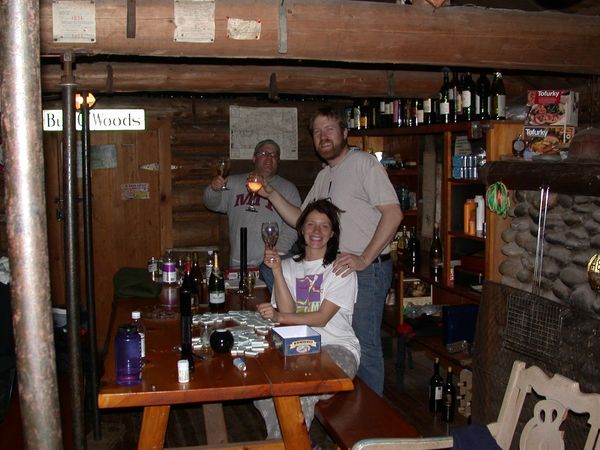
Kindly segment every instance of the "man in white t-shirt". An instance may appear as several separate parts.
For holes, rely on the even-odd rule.
[[[327,107],[318,110],[311,119],[310,128],[315,148],[319,155],[327,164],[319,173],[301,208],[291,205],[272,185],[267,185],[258,194],[269,199],[283,219],[289,224],[295,223],[301,211],[308,203],[320,198],[328,198],[342,210],[340,251],[333,268],[335,273],[344,277],[356,271],[358,278],[358,297],[353,316],[353,327],[361,347],[361,361],[358,374],[378,395],[383,395],[384,369],[380,330],[386,296],[392,281],[392,264],[389,245],[403,217],[396,193],[383,167],[375,157],[365,152],[350,149],[347,144],[347,132],[345,120],[337,111]]]

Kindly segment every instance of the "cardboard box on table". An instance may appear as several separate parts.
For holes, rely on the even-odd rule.
[[[320,334],[310,327],[305,325],[274,327],[272,330],[272,337],[275,348],[279,349],[284,356],[289,356],[315,353],[319,353],[321,349],[321,338]]]

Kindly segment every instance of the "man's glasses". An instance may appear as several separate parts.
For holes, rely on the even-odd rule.
[[[278,157],[277,153],[270,153],[265,151],[255,152],[254,156],[266,158],[267,157],[269,157],[273,159],[277,159]]]

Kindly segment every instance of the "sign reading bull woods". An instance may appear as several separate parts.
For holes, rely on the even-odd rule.
[[[93,109],[88,113],[90,114],[89,123],[91,131],[139,130],[145,130],[145,111],[142,109]],[[43,110],[43,131],[63,131],[63,117],[62,110]],[[82,128],[81,119],[81,113],[76,113],[76,130],[80,131]]]

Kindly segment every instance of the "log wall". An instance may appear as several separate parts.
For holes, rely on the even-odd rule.
[[[298,111],[298,135],[299,157],[298,161],[280,161],[279,174],[295,184],[304,198],[321,166],[313,148],[312,141],[307,129],[309,117],[317,107],[324,105],[324,101],[288,101],[275,104],[258,98],[241,97],[229,99],[213,99],[178,102],[178,113],[173,116],[171,141],[172,165],[178,167],[172,171],[173,243],[174,247],[204,246],[217,244],[222,250],[225,260],[228,261],[228,238],[226,216],[206,210],[202,203],[202,193],[214,175],[214,159],[229,152],[229,128],[228,111],[231,104],[256,107],[296,107]],[[252,169],[251,161],[233,160],[231,173],[242,173]],[[338,100],[333,102],[341,107],[348,102]]]

